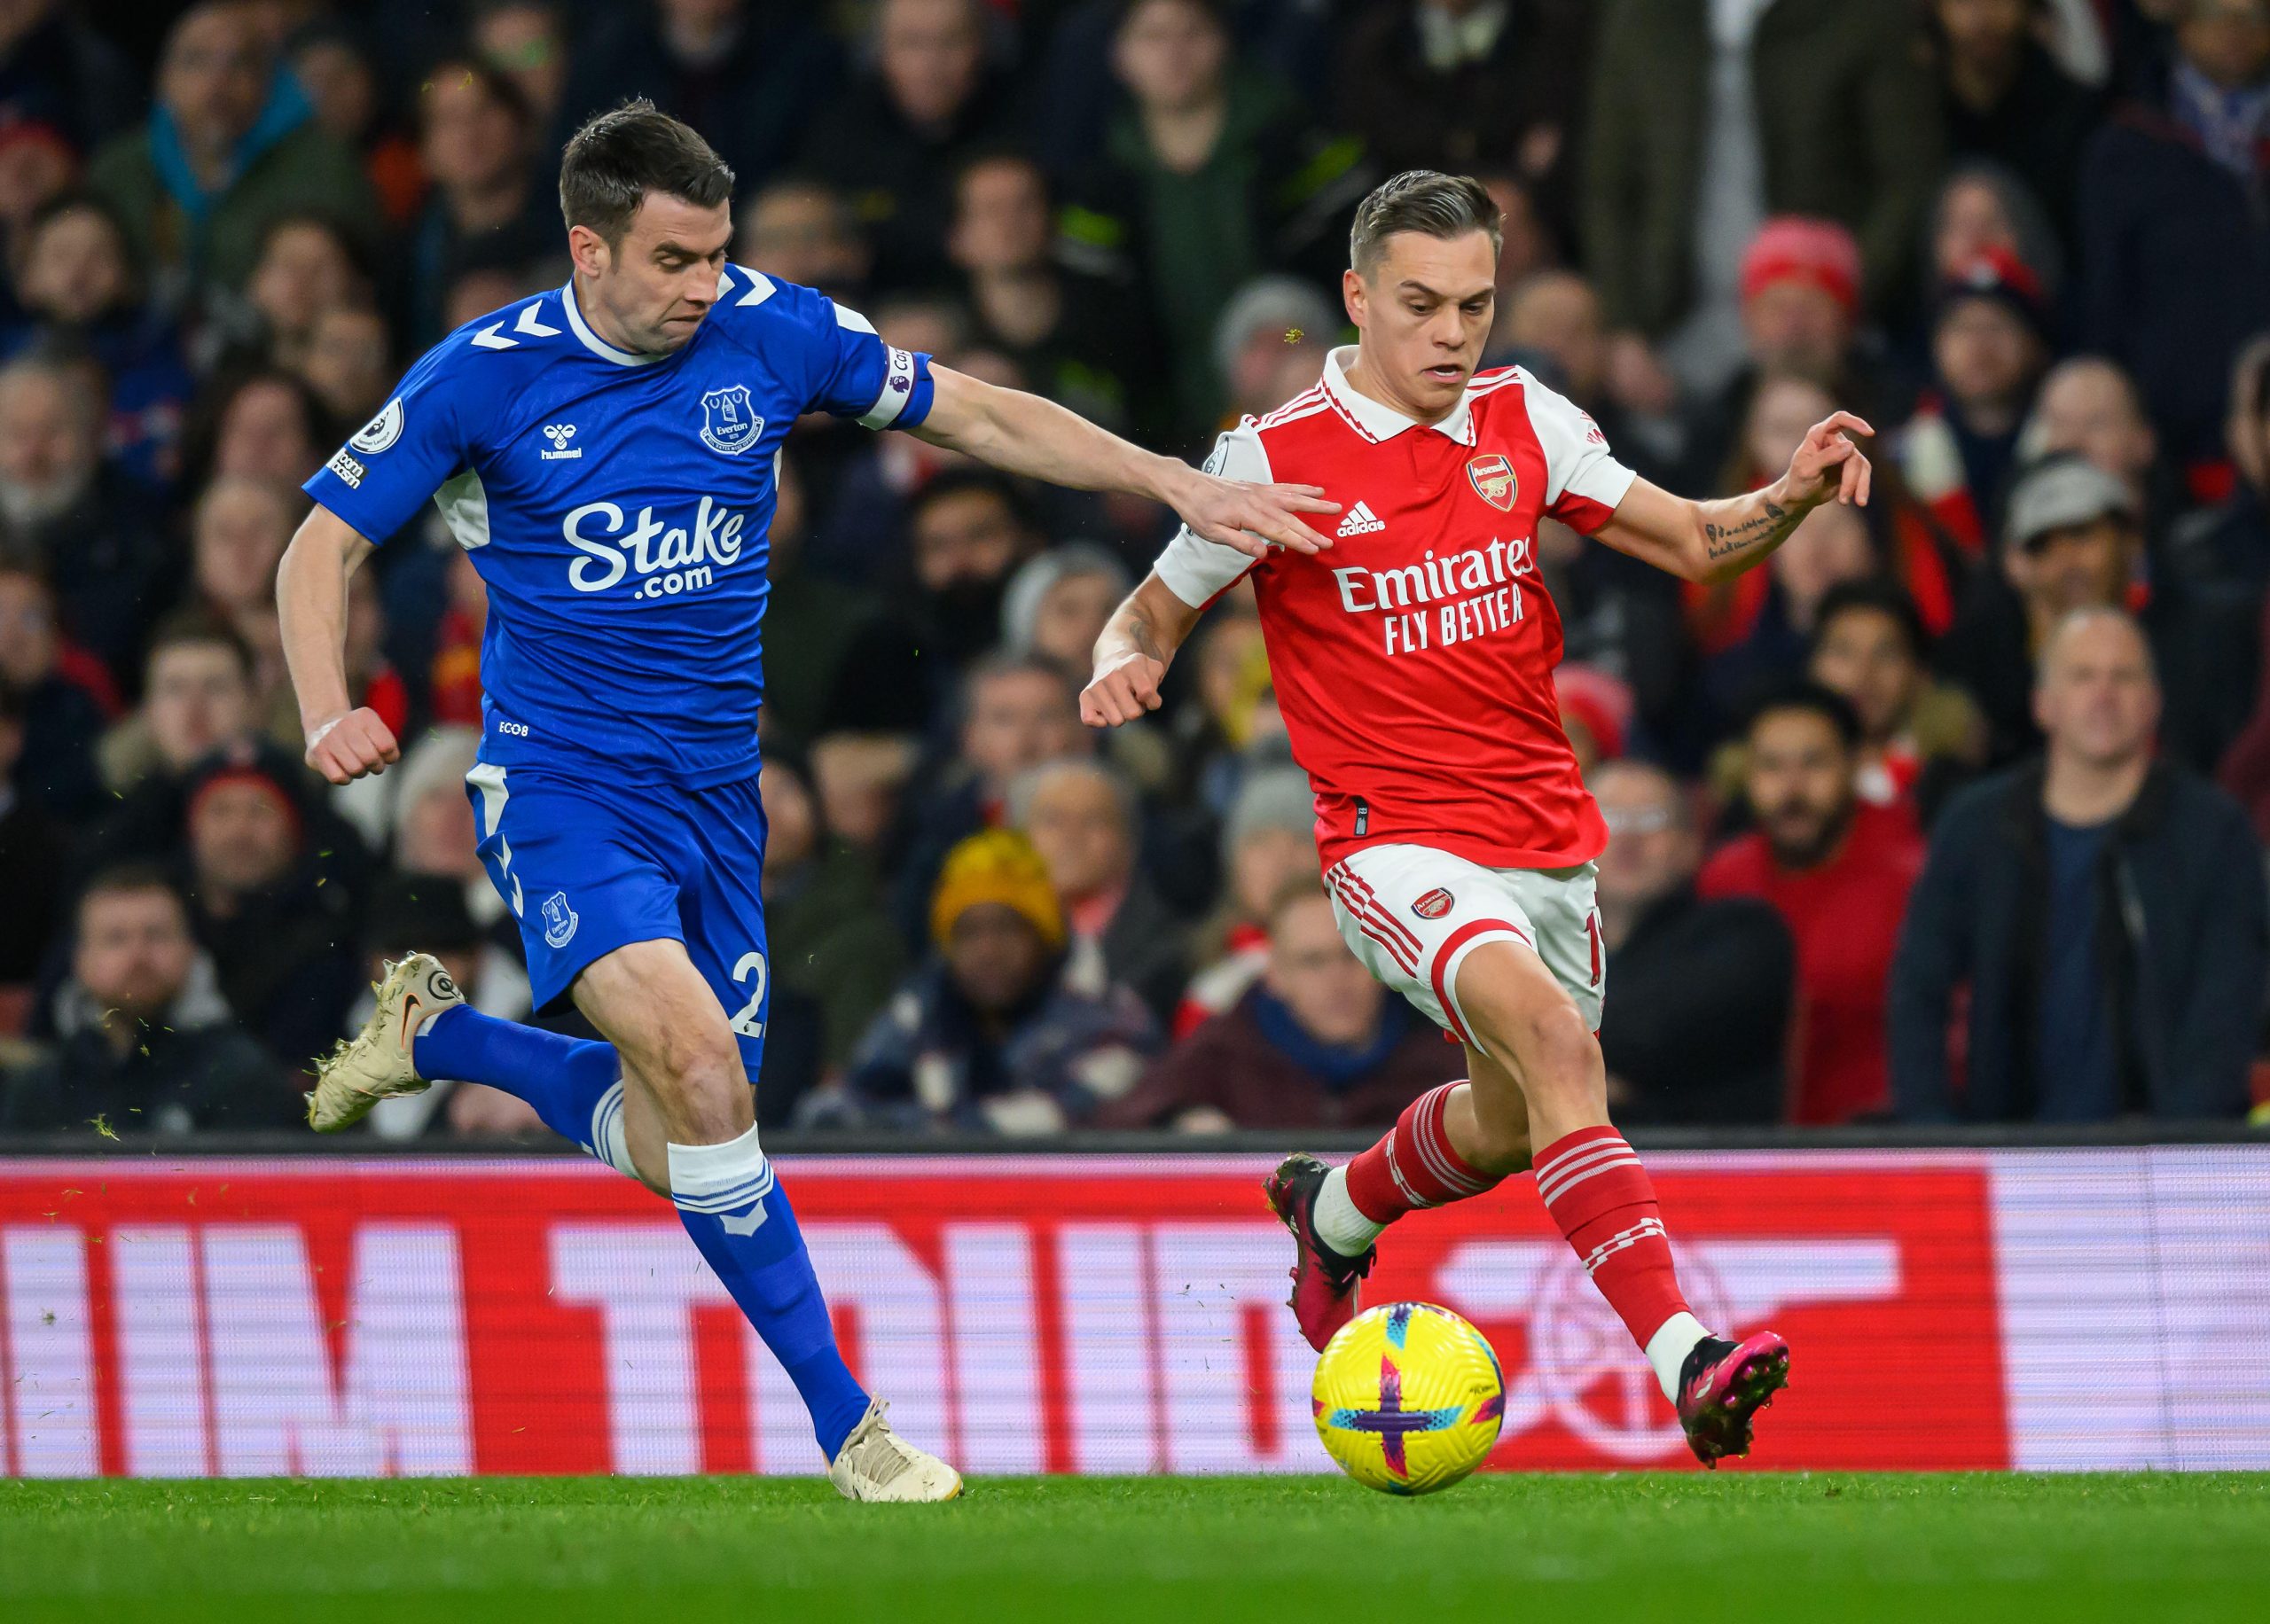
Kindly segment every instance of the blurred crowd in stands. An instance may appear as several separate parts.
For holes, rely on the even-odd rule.
[[[0,1130],[171,1131],[294,1124],[304,1065],[360,1020],[377,961],[413,944],[441,954],[480,1008],[529,1014],[514,932],[478,862],[464,779],[478,742],[482,585],[433,516],[391,538],[354,582],[349,670],[406,746],[399,769],[335,792],[304,769],[271,589],[310,474],[444,332],[567,276],[553,176],[563,135],[590,112],[644,94],[699,127],[738,171],[737,262],[828,291],[904,347],[1051,396],[1155,448],[1200,458],[1220,427],[1305,389],[1347,330],[1338,290],[1351,205],[1378,178],[1418,165],[1478,175],[1507,211],[1491,364],[1517,362],[1588,410],[1627,464],[1685,495],[1740,492],[1777,476],[1805,427],[1841,405],[1876,426],[1874,504],[1818,511],[1768,565],[1720,588],[1683,586],[1547,523],[1537,548],[1564,628],[1563,719],[1613,833],[1600,871],[1610,1094],[1628,1124],[2240,1119],[2263,1047],[2270,784],[2270,0],[368,0],[4,2],[0,45]],[[1340,945],[1250,602],[1216,605],[1152,722],[1100,736],[1076,716],[1092,639],[1170,533],[1161,510],[1014,484],[916,441],[821,418],[799,426],[779,472],[764,708],[771,1007],[759,1115],[766,1124],[989,1132],[1381,1125],[1462,1059]],[[541,1132],[516,1101],[470,1085],[387,1105],[380,1135]]]

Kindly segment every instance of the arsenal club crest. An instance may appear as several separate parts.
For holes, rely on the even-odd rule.
[[[738,385],[706,393],[701,399],[706,419],[700,436],[712,449],[725,455],[737,455],[755,444],[764,428],[764,419],[754,413],[750,392],[746,386]]]
[[[1467,465],[1469,480],[1479,496],[1502,511],[1510,511],[1515,502],[1518,486],[1516,476],[1507,457],[1501,454],[1492,454],[1471,459]]]
[[[1436,887],[1421,895],[1412,903],[1413,911],[1422,918],[1432,920],[1444,917],[1453,907],[1454,895],[1445,888]]]

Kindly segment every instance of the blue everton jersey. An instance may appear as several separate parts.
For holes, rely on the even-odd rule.
[[[931,405],[928,358],[887,347],[864,318],[816,292],[727,266],[717,301],[687,346],[666,357],[636,355],[608,346],[587,324],[568,286],[521,301],[455,331],[411,368],[392,401],[304,487],[312,497],[368,539],[385,542],[431,497],[486,583],[490,605],[482,652],[484,761],[501,766],[552,766],[705,786],[754,773],[775,454],[799,414],[821,410],[878,428],[919,425]]]

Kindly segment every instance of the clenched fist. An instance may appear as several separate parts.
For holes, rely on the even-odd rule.
[[[1116,726],[1161,707],[1160,686],[1166,668],[1165,661],[1136,650],[1128,650],[1099,668],[1079,699],[1082,721],[1090,726]]]
[[[304,759],[332,784],[343,785],[365,775],[382,773],[386,766],[400,761],[401,748],[388,728],[370,707],[362,707],[344,712],[309,729]]]

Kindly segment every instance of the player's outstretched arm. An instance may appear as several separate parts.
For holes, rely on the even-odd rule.
[[[1337,514],[1341,505],[1325,499],[1319,488],[1305,485],[1254,484],[1218,478],[1175,459],[1147,452],[1041,396],[988,384],[934,363],[930,369],[935,399],[924,421],[910,432],[932,443],[960,451],[1000,470],[1073,488],[1117,491],[1158,501],[1172,508],[1196,535],[1258,558],[1275,547],[1311,554],[1329,548],[1333,543],[1302,521],[1302,513]]]
[[[1203,610],[1186,605],[1153,572],[1133,590],[1113,614],[1095,645],[1093,675],[1079,699],[1082,720],[1091,726],[1116,726],[1160,707],[1160,687],[1169,663],[1198,621]]]
[[[1813,509],[1833,500],[1850,505],[1866,505],[1870,493],[1871,465],[1847,432],[1870,437],[1875,431],[1855,415],[1839,411],[1808,431],[1781,479],[1755,492],[1712,501],[1695,501],[1674,496],[1643,480],[1636,480],[1597,538],[1619,550],[1691,581],[1720,581],[1739,574],[1769,557]]]
[[[348,580],[373,550],[372,543],[319,504],[302,523],[279,564],[277,591],[282,645],[298,703],[309,763],[335,785],[343,785],[400,760],[399,743],[372,709],[353,707],[345,673],[344,651]]]

